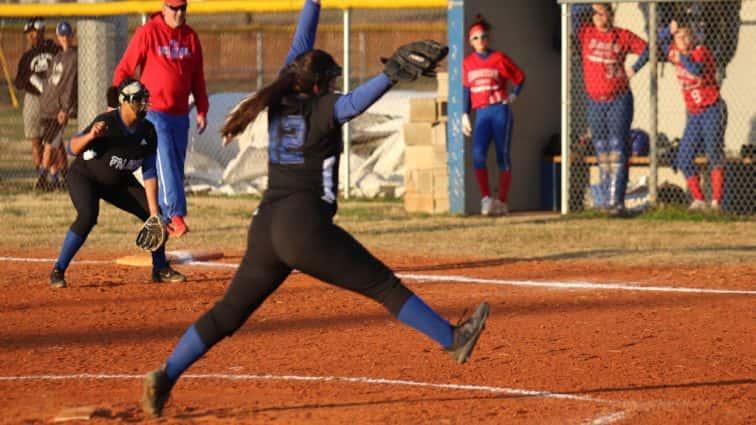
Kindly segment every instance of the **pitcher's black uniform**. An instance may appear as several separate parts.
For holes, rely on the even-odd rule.
[[[374,257],[357,241],[332,220],[337,208],[335,194],[338,187],[338,159],[342,149],[341,126],[336,124],[333,116],[334,104],[340,95],[328,94],[318,97],[300,100],[288,97],[283,104],[269,108],[269,186],[253,219],[249,230],[247,251],[224,297],[196,323],[197,332],[208,347],[237,330],[260,304],[296,269],[322,280],[365,295],[380,302],[395,316],[412,294],[385,265]]]

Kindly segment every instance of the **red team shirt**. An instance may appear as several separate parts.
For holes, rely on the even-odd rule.
[[[720,95],[719,88],[716,79],[715,60],[710,50],[703,45],[698,45],[693,49],[689,55],[689,59],[695,62],[703,64],[703,70],[700,76],[696,76],[689,72],[681,62],[676,63],[676,74],[682,88],[683,95],[688,111],[693,114],[700,113],[719,99]],[[671,60],[672,52],[678,50],[672,42],[669,47],[669,55]]]
[[[189,113],[189,95],[193,94],[199,115],[206,115],[209,106],[203,70],[203,59],[201,46],[197,34],[185,24],[173,30],[168,26],[161,13],[157,11],[146,24],[136,29],[132,40],[114,72],[113,85],[117,86],[124,78],[135,75],[136,67],[141,67],[141,80],[150,92],[151,109],[175,115],[184,115]]]
[[[587,92],[592,99],[598,101],[607,101],[615,99],[625,94],[629,89],[629,82],[624,65],[627,54],[631,52],[640,55],[646,47],[646,42],[631,32],[621,28],[612,28],[604,33],[593,25],[585,25],[580,30],[579,37],[581,48],[584,78]]]
[[[515,86],[521,84],[524,80],[524,74],[508,56],[498,51],[493,51],[484,59],[474,52],[465,58],[463,62],[463,85],[470,89],[471,108],[476,109],[493,104],[502,102],[507,98],[506,81],[510,80]]]

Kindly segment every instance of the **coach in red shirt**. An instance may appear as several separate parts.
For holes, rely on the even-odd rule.
[[[181,236],[189,230],[183,218],[188,214],[183,183],[184,177],[184,164],[188,142],[189,112],[189,94],[193,95],[197,111],[196,125],[201,134],[207,126],[206,117],[209,106],[204,75],[202,49],[197,33],[186,23],[187,0],[165,0],[162,11],[152,15],[147,23],[137,29],[124,55],[114,72],[113,85],[117,86],[125,78],[135,76],[138,67],[140,71],[140,78],[150,92],[151,105],[147,117],[155,126],[158,136],[158,154],[157,167],[159,182],[159,201],[162,215],[169,221],[169,232],[175,236]]]

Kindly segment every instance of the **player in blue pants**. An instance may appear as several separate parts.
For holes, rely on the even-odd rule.
[[[321,50],[313,50],[320,9],[319,0],[306,0],[285,66],[277,80],[243,101],[228,117],[222,131],[225,142],[238,135],[267,107],[269,135],[269,185],[249,227],[247,250],[223,298],[189,327],[163,366],[145,375],[142,409],[149,416],[160,416],[172,389],[181,374],[217,343],[240,328],[248,318],[285,280],[294,269],[377,301],[401,322],[418,330],[447,350],[458,363],[465,362],[476,344],[489,312],[488,304],[482,303],[471,317],[455,327],[442,318],[399,280],[393,272],[332,220],[337,209],[336,198],[339,158],[342,149],[341,126],[366,110],[398,81],[411,81],[419,76],[407,62],[399,63],[399,51],[387,61],[385,70],[350,93],[343,96],[332,92],[335,78],[341,74],[341,69],[329,54]],[[421,45],[432,50],[438,47],[439,59],[445,56],[446,49],[434,42],[419,42],[407,46]],[[423,73],[434,70],[429,64]]]

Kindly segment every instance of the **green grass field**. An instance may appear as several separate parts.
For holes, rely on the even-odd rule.
[[[336,221],[370,249],[379,252],[426,256],[531,260],[571,260],[650,265],[655,264],[716,264],[756,262],[756,220],[731,217],[691,214],[683,210],[667,210],[624,219],[611,219],[587,213],[561,217],[552,213],[523,213],[496,219],[472,216],[406,214],[400,201],[376,201],[350,200],[341,202]],[[28,250],[30,257],[41,247],[56,252],[76,212],[66,193],[1,195],[0,219],[10,231],[0,242],[0,250],[20,249]],[[246,245],[246,231],[259,199],[248,197],[189,196],[189,221],[192,231],[187,237],[170,241],[169,249],[200,249],[219,248],[229,252],[241,253]],[[99,222],[90,236],[83,252],[138,251],[133,243],[139,224],[138,220],[102,202]]]

